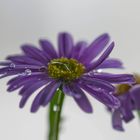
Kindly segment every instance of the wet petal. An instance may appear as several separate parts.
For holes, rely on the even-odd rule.
[[[115,92],[115,87],[110,83],[104,80],[95,78],[93,76],[93,78],[89,76],[84,76],[80,79],[84,82],[82,83],[88,84],[97,88],[97,90],[100,89],[107,90],[105,91],[111,92]]]
[[[10,85],[7,90],[10,92],[11,92],[18,89],[19,88],[23,86],[28,83],[28,84],[32,83],[33,84],[36,82],[43,80],[45,80],[47,84],[48,80],[51,80],[49,79],[41,77],[43,76],[38,77],[36,76],[34,77],[28,77],[18,78],[10,83]]]
[[[101,79],[107,81],[111,83],[118,84],[124,83],[129,84],[134,84],[135,82],[134,76],[130,74],[117,74],[103,73],[93,73],[93,78],[96,78]]]
[[[114,96],[113,95],[108,93],[109,92],[99,92],[98,90],[98,92],[91,87],[86,85],[81,85],[82,88],[86,91],[92,96],[98,100],[102,103],[111,108],[116,108],[120,107],[120,103],[119,99],[118,99]]]

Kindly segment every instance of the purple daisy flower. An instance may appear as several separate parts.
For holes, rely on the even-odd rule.
[[[136,80],[137,84],[136,84],[132,86],[131,86],[127,84],[122,84],[117,87],[117,91],[115,96],[119,99],[121,104],[119,108],[117,109],[113,109],[113,110],[109,108],[109,109],[112,113],[112,122],[113,128],[120,131],[124,131],[123,124],[123,122],[127,123],[134,119],[134,116],[133,111],[137,111],[140,110],[140,82],[138,84],[138,80],[136,77]],[[138,79],[140,80],[140,78]]]
[[[92,113],[92,108],[90,103],[88,99],[85,94],[85,91],[92,96],[107,106],[111,108],[118,108],[120,105],[120,101],[113,94],[116,88],[111,84],[126,83],[133,83],[134,79],[132,75],[128,74],[111,74],[99,72],[100,69],[113,68],[122,68],[122,64],[119,60],[115,59],[108,58],[110,54],[114,47],[114,42],[110,43],[110,39],[108,34],[104,34],[100,36],[96,39],[89,45],[85,42],[81,41],[75,44],[74,43],[71,35],[67,33],[60,33],[58,37],[58,51],[56,51],[51,43],[47,40],[40,40],[39,43],[42,49],[39,49],[32,45],[26,44],[21,47],[23,54],[19,55],[11,56],[7,57],[7,62],[1,62],[0,64],[2,67],[0,70],[1,78],[8,76],[14,76],[8,83],[8,91],[10,92],[15,90],[20,89],[19,93],[22,97],[20,103],[20,108],[24,107],[25,104],[28,99],[37,89],[42,88],[35,98],[32,104],[31,108],[31,112],[36,112],[40,106],[46,106],[50,102],[54,95],[57,89],[61,86],[64,93],[67,95],[71,96],[82,110],[88,113]]]

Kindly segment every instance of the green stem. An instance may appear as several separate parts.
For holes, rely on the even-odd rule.
[[[138,110],[137,112],[138,114],[139,119],[140,117],[140,110]]]
[[[59,136],[59,132],[60,126],[59,127],[61,120],[61,113],[64,100],[64,92],[63,94],[62,89],[60,86],[59,90],[57,90],[52,100],[51,99],[49,114],[49,121],[50,125],[49,130],[49,140],[58,140]]]

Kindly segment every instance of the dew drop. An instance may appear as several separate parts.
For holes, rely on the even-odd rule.
[[[99,73],[103,72],[102,71],[102,69],[95,70]]]
[[[16,65],[13,63],[11,63],[10,66],[10,68],[15,68]]]
[[[56,112],[60,111],[60,107],[58,105],[54,105],[53,107],[53,111]]]
[[[41,72],[45,72],[46,70],[46,69],[43,65],[40,69]]]
[[[57,88],[56,91],[59,91],[59,88]]]
[[[109,94],[110,94],[114,93],[110,91]]]
[[[26,69],[25,71],[25,75],[29,75],[28,76],[32,74],[32,71],[30,69]]]
[[[100,91],[103,89],[99,88],[96,90]]]

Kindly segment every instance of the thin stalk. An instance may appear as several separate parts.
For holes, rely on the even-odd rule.
[[[49,114],[49,124],[50,122],[49,131],[49,140],[58,140],[59,138],[60,127],[61,119],[61,114],[64,101],[64,96],[65,98],[63,91],[62,93],[62,88],[60,87],[56,92],[53,98],[50,103]]]
[[[138,110],[137,112],[138,114],[139,119],[140,117],[140,110]]]

